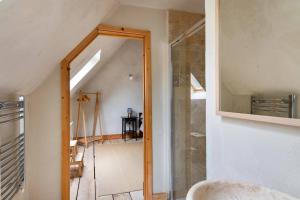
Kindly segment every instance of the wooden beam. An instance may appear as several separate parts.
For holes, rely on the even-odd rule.
[[[70,120],[70,86],[69,88],[70,72],[69,63],[65,62],[62,62],[61,69],[61,125],[62,129],[61,134],[61,164],[61,196],[62,200],[69,200],[70,198],[70,183],[69,179],[70,175],[69,176],[70,162],[69,156],[70,136],[70,124],[69,126]]]
[[[133,39],[138,39],[142,40],[146,37],[144,36],[150,32],[148,31],[144,31],[135,29],[120,27],[118,27],[107,25],[102,24],[98,26],[98,30],[100,35],[112,36],[117,37],[123,37]]]
[[[151,37],[150,32],[145,33],[144,42],[144,136],[145,141],[144,148],[144,188],[145,200],[149,200],[152,199],[153,189],[153,179],[152,175],[153,171],[152,166],[153,166],[152,159],[152,80],[151,73],[152,75],[151,64]]]
[[[91,43],[97,38],[98,34],[98,28],[96,28],[86,36],[71,52],[65,57],[63,61],[68,63],[69,64],[85,49],[86,49],[89,44]]]

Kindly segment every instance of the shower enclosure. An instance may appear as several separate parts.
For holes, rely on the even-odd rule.
[[[192,185],[198,182],[206,179],[206,154],[205,150],[206,136],[206,129],[205,125],[206,113],[206,96],[205,73],[205,20],[201,20],[172,43],[171,44],[172,81],[172,128],[171,133],[172,147],[172,184],[173,190],[171,195],[173,199],[185,199],[187,192]]]

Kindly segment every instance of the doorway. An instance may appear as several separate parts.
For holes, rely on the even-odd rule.
[[[78,45],[65,57],[61,63],[61,81],[62,103],[62,166],[61,177],[62,199],[65,200],[70,200],[70,148],[72,145],[70,144],[71,118],[71,92],[70,87],[73,88],[73,83],[70,84],[70,80],[72,67],[71,62],[75,60],[84,50],[90,46],[93,41],[100,36],[132,39],[137,40],[142,42],[143,58],[143,72],[142,79],[143,85],[142,89],[143,103],[142,102],[144,114],[143,119],[144,124],[143,133],[144,141],[142,146],[143,150],[143,177],[144,181],[143,185],[144,199],[152,199],[152,131],[152,110],[151,79],[151,68],[150,37],[150,32],[148,31],[114,27],[106,25],[99,25]],[[83,91],[79,97],[80,100],[89,99],[90,94],[83,94],[87,91]],[[97,51],[93,58],[95,60],[101,57]],[[95,173],[95,164],[90,166]],[[95,148],[91,156],[95,156]],[[87,140],[85,137],[85,143],[88,143]],[[97,99],[97,91],[95,99]],[[131,77],[129,73],[129,80]],[[103,137],[99,138],[103,140]],[[94,143],[94,137],[92,142]]]

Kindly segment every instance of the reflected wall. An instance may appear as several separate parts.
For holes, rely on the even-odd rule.
[[[299,77],[300,69],[300,40],[299,36],[300,32],[300,16],[299,12],[300,8],[300,1],[290,0],[255,0],[251,1],[245,0],[220,0],[220,96],[220,111],[240,113],[290,118],[300,118],[299,95],[300,97],[300,81]]]

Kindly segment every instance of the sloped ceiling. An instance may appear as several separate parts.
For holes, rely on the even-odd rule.
[[[205,0],[120,0],[118,1],[122,4],[137,6],[146,7],[157,9],[167,9],[165,10],[171,9],[184,11],[196,13],[200,13],[204,14],[205,12]]]
[[[61,0],[57,1],[47,0],[3,0],[0,4],[0,94],[9,94],[14,93],[27,94],[34,90],[41,82],[45,80],[54,69],[58,67],[61,59],[91,31],[119,2],[112,0]]]
[[[275,94],[292,93],[300,94],[300,80],[299,76],[300,72],[300,25],[300,17],[299,13],[300,7],[300,1],[292,1],[272,0],[272,6],[266,1],[248,1],[233,0],[224,2],[221,6],[222,10],[221,21],[221,67],[222,82],[232,94],[239,95],[266,94],[275,95]]]
[[[95,26],[103,21],[105,17],[111,16],[116,7],[122,4],[161,9],[175,9],[196,12],[200,10],[204,11],[204,0],[154,0],[152,1],[146,0],[64,0],[54,1],[50,0],[2,0],[0,3],[0,96],[15,94],[29,94],[41,84],[54,70],[58,68],[60,62]]]

